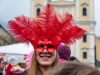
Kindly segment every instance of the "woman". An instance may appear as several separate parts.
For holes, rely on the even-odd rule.
[[[10,29],[11,34],[18,40],[19,40],[28,44],[31,43],[33,46],[35,50],[33,55],[31,61],[29,72],[29,75],[47,75],[50,70],[56,65],[57,65],[58,61],[59,58],[56,50],[60,43],[63,42],[61,43],[71,44],[75,43],[75,41],[83,36],[85,32],[86,31],[81,28],[80,28],[77,26],[72,24],[73,18],[71,14],[66,14],[66,12],[63,16],[59,15],[55,12],[53,7],[49,4],[48,4],[44,7],[44,11],[43,11],[34,19],[23,16],[16,17],[15,20],[12,20],[8,22],[8,26]]]
[[[36,75],[40,74],[40,75],[42,75],[42,73],[45,73],[45,74],[43,74],[43,75],[48,75],[48,73],[49,73],[50,69],[52,69],[53,66],[57,65],[58,62],[58,59],[59,57],[58,57],[58,54],[56,53],[56,51],[52,53],[50,53],[45,49],[43,52],[40,53],[35,51],[35,53],[33,53],[33,51],[31,51],[28,57],[26,62],[26,70],[22,73],[23,74],[27,75],[27,72],[28,70],[31,72],[29,75],[31,75],[32,73],[35,73],[33,71],[37,70],[35,74],[32,75],[35,75],[36,74]],[[30,59],[32,59],[31,63],[32,65],[31,66],[29,65],[30,64]],[[41,68],[41,70],[37,68]],[[41,72],[41,70],[44,72]],[[50,67],[47,66],[49,65]],[[36,63],[36,65],[34,65]],[[30,68],[32,69],[30,70]],[[39,62],[37,63],[37,62]],[[43,66],[41,67],[41,66]],[[48,58],[49,57],[49,58]],[[34,64],[33,64],[34,63]],[[52,64],[53,63],[53,64]],[[38,69],[38,70],[37,70]]]
[[[45,49],[44,51],[40,53],[41,52],[36,52],[36,50],[32,57],[31,64],[29,71],[29,75],[32,75],[30,74],[35,75],[48,75],[49,71],[56,65],[57,65],[59,57],[58,59],[58,55],[56,51],[55,51],[51,53],[50,53]],[[33,63],[34,63],[34,64],[33,65]]]

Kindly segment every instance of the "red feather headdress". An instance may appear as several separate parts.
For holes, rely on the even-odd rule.
[[[24,16],[23,15],[15,18],[15,20],[10,20],[8,23],[8,27],[10,28],[9,32],[10,31],[13,36],[14,34],[14,36],[16,39],[26,43],[30,43],[29,42],[36,48],[39,42],[39,40],[41,40],[45,42],[46,43],[47,41],[51,41],[53,45],[57,48],[60,43],[62,42],[68,44],[72,44],[76,42],[76,40],[77,40],[83,36],[85,32],[86,31],[81,28],[75,25],[73,25],[73,19],[72,15],[67,13],[68,14],[60,15],[55,12],[53,7],[49,4],[48,4],[44,7],[44,11],[40,13],[38,17],[36,17],[36,19],[29,18]]]

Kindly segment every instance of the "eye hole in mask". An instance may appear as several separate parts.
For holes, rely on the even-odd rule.
[[[36,50],[36,51],[41,52],[45,49],[49,52],[54,52],[56,48],[55,47],[53,44],[38,44]]]

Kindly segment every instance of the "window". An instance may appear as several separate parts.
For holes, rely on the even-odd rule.
[[[87,10],[84,6],[83,11],[83,16],[87,16]]]
[[[86,33],[83,37],[83,42],[87,42],[87,36]]]
[[[88,57],[87,56],[87,52],[88,48],[83,47],[82,50],[82,55],[83,59],[87,59]]]
[[[39,15],[40,9],[41,8],[37,8],[37,17]]]
[[[63,0],[66,1],[75,1],[73,0]]]
[[[83,52],[83,59],[87,59],[87,52]]]
[[[36,6],[36,16],[38,16],[41,10],[42,5],[38,4]]]
[[[88,12],[87,7],[88,9],[88,4],[86,3],[84,3],[80,6],[82,6],[82,16],[87,16]]]
[[[58,0],[50,0],[53,1],[60,1]]]

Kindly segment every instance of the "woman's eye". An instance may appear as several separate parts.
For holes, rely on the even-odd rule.
[[[45,46],[43,44],[39,44],[38,46],[37,44],[37,48],[43,48]]]
[[[48,48],[54,48],[54,45],[50,45],[52,44],[48,45]]]

